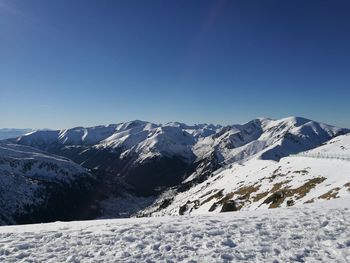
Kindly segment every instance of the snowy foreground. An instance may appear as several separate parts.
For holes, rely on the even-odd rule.
[[[341,198],[339,199],[297,207],[245,212],[238,212],[210,215],[129,219],[102,220],[78,222],[59,222],[44,224],[0,227],[0,262],[159,262],[312,262],[350,262],[350,198]]]

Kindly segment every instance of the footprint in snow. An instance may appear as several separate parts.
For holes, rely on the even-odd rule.
[[[329,223],[327,220],[323,222],[322,222],[321,226],[324,227],[326,227]]]
[[[227,246],[231,248],[233,248],[237,246],[233,241],[233,240],[228,238],[228,239],[225,240],[220,243],[224,246]]]

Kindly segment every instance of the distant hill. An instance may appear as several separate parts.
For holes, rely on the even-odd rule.
[[[0,140],[12,138],[18,137],[33,131],[32,129],[23,129],[7,128],[3,128],[1,129],[0,130]]]

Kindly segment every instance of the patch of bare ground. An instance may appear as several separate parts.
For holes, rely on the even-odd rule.
[[[260,193],[256,195],[253,199],[254,202],[256,202],[267,196],[269,193],[270,192],[262,192],[264,193]]]
[[[221,212],[233,211],[237,211],[241,209],[246,201],[250,198],[251,194],[259,190],[259,189],[261,185],[255,184],[254,185],[246,186],[240,188],[234,192],[229,193],[227,194],[222,198],[218,201],[214,203],[213,204],[210,208],[209,211],[213,211],[220,205],[222,205],[222,210]],[[237,197],[237,202],[233,200],[232,200],[236,195]]]
[[[200,202],[198,199],[193,201],[187,201],[187,203],[179,207],[179,215],[184,215],[185,212],[190,209],[190,213],[193,209],[197,209],[200,206],[206,203],[211,201],[213,199],[218,199],[223,197],[223,189],[219,190],[217,190],[217,192],[206,199],[200,203]],[[200,198],[202,198],[214,192],[216,190],[212,190],[207,193],[201,196]],[[213,211],[214,209],[213,210],[209,210],[209,211]]]
[[[216,191],[217,190],[213,189],[205,193],[199,197],[201,199],[207,196]]]
[[[223,197],[223,189],[218,191],[217,192],[209,197],[203,201],[201,202],[201,206],[202,205],[210,201],[215,198],[218,199],[222,197]]]
[[[197,209],[199,206],[199,200],[196,200],[192,201],[188,200],[185,204],[179,207],[179,215],[184,215],[184,214],[188,209],[189,211],[189,213],[193,211],[193,209]]]
[[[273,182],[275,178],[279,177],[283,177],[287,176],[290,172],[289,170],[287,173],[288,174],[281,173],[281,166],[278,167],[278,168],[271,173],[271,176],[266,178],[267,179],[269,179],[271,183],[272,182]]]
[[[302,175],[306,175],[310,172],[305,169],[303,170],[297,170],[292,172],[295,173]]]
[[[311,199],[306,201],[305,200],[304,204],[314,203],[314,198]]]
[[[238,190],[234,192],[234,195],[236,195],[240,196],[240,199],[249,199],[250,195],[255,192],[258,191],[261,185],[254,184],[254,185],[242,187],[238,189]]]
[[[338,198],[338,196],[337,196],[339,192],[340,188],[339,187],[335,187],[337,188],[332,189],[326,193],[318,197],[320,199],[324,199],[328,200]]]
[[[277,183],[275,183],[270,191],[271,192],[275,192],[280,189],[281,189],[282,186],[287,184],[292,180],[287,180]],[[285,188],[287,188],[286,186]]]
[[[159,211],[166,208],[171,205],[172,201],[173,203],[174,198],[167,198],[169,199],[165,199],[159,206],[156,211]]]
[[[277,187],[274,187],[275,192],[265,199],[263,203],[268,204],[270,204],[268,208],[274,208],[278,207],[284,202],[286,198],[290,197],[294,197],[297,199],[299,199],[305,196],[312,189],[318,184],[322,183],[327,178],[323,177],[318,177],[311,179],[305,183],[301,186],[297,188],[292,189],[290,188],[277,189]]]

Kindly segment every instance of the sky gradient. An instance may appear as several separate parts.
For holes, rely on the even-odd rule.
[[[289,116],[300,116],[344,127],[350,127],[350,1],[278,1],[191,1],[97,0],[54,1],[36,0],[0,0],[0,127],[63,128],[78,126],[90,126],[139,119],[160,123],[179,121],[189,123],[216,123],[225,124],[242,123],[257,117],[279,118]]]

